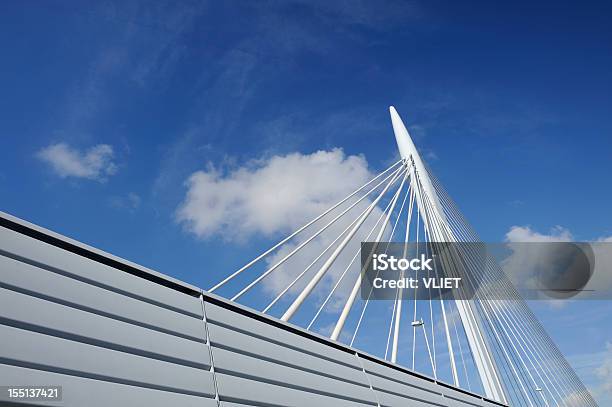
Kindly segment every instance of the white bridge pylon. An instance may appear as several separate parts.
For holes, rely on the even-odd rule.
[[[319,215],[225,278],[209,290],[242,302],[251,299],[267,313],[353,346],[356,340],[362,339],[368,352],[384,354],[385,359],[485,396],[490,399],[513,406],[596,406],[595,401],[497,264],[488,257],[483,261],[470,245],[452,244],[481,241],[441,185],[425,165],[396,109],[390,106],[391,121],[401,159]],[[360,241],[415,243],[429,253],[440,257],[445,274],[463,278],[473,289],[472,298],[434,299],[430,288],[428,300],[398,287],[393,301],[370,301],[370,295],[363,298],[359,245]],[[271,297],[270,289],[261,289],[269,279],[280,275],[281,287],[276,283]],[[381,350],[370,345],[377,338],[383,342]],[[261,305],[261,297],[272,299],[265,306]],[[452,250],[441,250],[441,245],[449,243]],[[370,324],[365,334],[361,326]]]
[[[454,242],[458,241],[449,225],[427,171],[406,127],[394,107],[390,106],[390,111],[393,128],[401,157],[407,162],[412,164],[414,177],[420,182],[421,189],[417,188],[416,197],[418,207],[427,230],[429,228],[428,214],[436,218],[431,221],[437,223],[438,229],[429,234],[432,241],[447,242]],[[457,309],[467,337],[486,396],[494,400],[507,403],[494,360],[491,356],[485,340],[469,302],[464,300],[456,300]],[[431,213],[420,210],[425,207],[423,203],[426,198],[430,204]],[[457,381],[456,365],[451,355],[451,366],[455,380]],[[448,341],[450,354],[453,355],[452,342]],[[444,315],[445,326],[447,326],[446,315]]]

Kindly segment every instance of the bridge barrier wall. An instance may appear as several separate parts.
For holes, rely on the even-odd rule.
[[[390,364],[377,358],[238,305],[189,285],[0,212],[0,386],[62,386],[62,401],[29,401],[31,405],[62,406],[200,406],[234,407],[247,406],[427,406],[486,407],[500,404]],[[16,406],[26,402],[12,399]]]

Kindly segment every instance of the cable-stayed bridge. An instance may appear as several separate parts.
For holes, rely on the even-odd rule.
[[[363,291],[359,251],[354,249],[358,241],[395,241],[417,244],[433,253],[440,252],[441,243],[458,242],[479,242],[479,238],[422,159],[396,109],[390,106],[391,121],[401,159],[353,192],[211,288],[210,292],[224,292],[233,301],[239,301],[264,280],[275,273],[290,273],[292,278],[262,310],[285,321],[303,323],[307,329],[328,334],[330,339],[358,346],[361,335],[372,345],[377,335],[380,354],[392,363],[399,363],[437,378],[441,375],[455,386],[478,391],[499,402],[525,406],[596,405],[591,396],[501,269],[492,259],[481,260],[471,245],[455,245],[453,254],[447,253],[447,270],[454,270],[475,287],[472,299],[457,298],[451,301],[430,297],[428,301],[399,287],[394,301],[377,304],[368,297],[358,298]],[[309,308],[309,319],[297,319],[296,314],[303,308]],[[326,243],[317,245],[318,253],[308,249],[319,239]],[[233,293],[227,286],[240,279]],[[265,263],[262,271],[253,272],[258,263]],[[301,270],[295,269],[292,264],[308,264]],[[329,322],[322,331],[320,320],[325,318]],[[293,260],[301,255],[309,260]],[[369,328],[368,319],[374,320]]]
[[[396,110],[391,108],[391,119],[401,159],[356,190],[205,291],[3,213],[0,220],[0,386],[62,386],[62,400],[9,399],[0,393],[0,402],[10,405],[104,406],[112,405],[207,406],[229,407],[266,406],[595,406],[595,401],[495,261],[481,256],[471,243],[481,241],[420,156]],[[439,257],[446,275],[461,277],[471,288],[469,296],[441,297],[432,288],[397,289],[389,301],[376,300],[363,277],[360,242],[372,242],[378,250],[386,251],[391,241]],[[438,270],[422,272],[435,277]]]

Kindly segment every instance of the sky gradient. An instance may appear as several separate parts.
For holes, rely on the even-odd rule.
[[[484,241],[502,241],[513,225],[525,227],[526,233],[556,236],[565,233],[575,240],[595,240],[612,236],[610,177],[612,173],[612,37],[610,4],[513,3],[505,5],[491,2],[340,2],[294,0],[257,2],[76,2],[54,1],[6,2],[0,3],[0,90],[0,137],[3,155],[0,164],[1,210],[206,289],[265,248],[293,225],[294,220],[272,225],[263,221],[248,228],[238,220],[263,214],[247,206],[228,180],[241,179],[240,190],[275,170],[274,164],[290,162],[306,181],[319,156],[325,158],[329,172],[338,175],[315,193],[340,194],[344,187],[389,166],[398,156],[387,110],[391,104],[397,107],[423,156]],[[612,307],[609,302],[588,302],[556,308],[536,303],[536,312],[602,406],[612,403]],[[217,188],[218,196],[227,198],[236,222],[194,229],[184,215],[197,172],[213,178],[198,180],[203,189]]]

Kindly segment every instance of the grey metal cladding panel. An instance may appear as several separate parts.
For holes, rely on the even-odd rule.
[[[127,352],[142,354],[186,364],[195,365],[207,369],[211,366],[208,345],[198,342],[145,328],[73,308],[2,288],[0,288],[0,318],[4,318],[30,325],[34,325],[36,330],[46,333],[54,331],[53,335],[60,336],[69,336],[83,342],[87,342],[106,347],[124,349],[128,347]]]
[[[322,393],[334,397],[340,397],[346,399],[353,399],[361,403],[377,404],[371,388],[335,379],[330,378],[298,369],[284,366],[276,363],[218,348],[213,347],[212,350],[216,372],[234,375],[274,384],[285,387],[296,388],[310,392]]]
[[[486,406],[493,406],[490,404],[483,404],[483,401],[475,398],[474,400],[468,403],[451,398],[445,397],[446,403],[449,407],[472,407],[479,406],[477,407]]]
[[[447,407],[450,405],[440,396],[433,397],[429,400],[411,399],[412,394],[408,391],[404,396],[387,393],[379,393],[379,400],[381,407],[430,407],[434,406]]]
[[[201,319],[180,313],[123,295],[77,280],[0,255],[0,285],[5,284],[24,290],[28,290],[71,306],[88,309],[135,323],[159,328],[165,331],[169,331],[198,340],[202,340],[204,332]],[[113,273],[122,274],[115,269]]]
[[[378,376],[409,386],[418,388],[435,393],[440,394],[443,392],[443,388],[432,381],[427,380],[393,368],[384,365],[380,363],[377,363],[365,358],[360,358],[367,373],[368,371],[370,377],[374,377]]]
[[[0,252],[4,251],[35,262],[58,269],[62,271],[106,285],[115,289],[127,292],[135,296],[148,299],[170,307],[190,313],[195,316],[202,317],[201,303],[198,298],[167,288],[156,283],[115,269],[111,267],[75,254],[5,228],[0,227]]]
[[[63,393],[61,402],[51,402],[47,401],[31,404],[45,406],[80,407],[141,406],[156,407],[216,407],[217,403],[213,398],[209,398],[121,384],[39,370],[0,364],[0,375],[3,385],[16,385],[20,386],[27,385],[53,385],[62,386]]]
[[[401,405],[403,402],[395,397],[405,395],[412,398],[426,401],[430,401],[447,406],[459,407],[478,406],[489,406],[482,399],[452,389],[411,375],[369,360],[361,358],[371,383],[382,399],[387,401],[383,403],[390,406]],[[452,397],[453,398],[442,398],[441,394]]]
[[[217,372],[215,375],[221,401],[231,402],[240,404],[291,407],[310,407],[314,406],[321,407],[354,407],[370,405],[342,399],[294,389],[258,381],[229,375]]]
[[[422,405],[406,399],[407,398],[423,402],[433,402],[437,404],[443,404],[444,399],[440,393],[434,393],[415,387],[400,383],[393,380],[370,374],[369,377],[372,386],[377,393],[379,398],[383,404],[393,406],[402,405],[402,403],[408,403],[412,402],[415,405]]]
[[[0,325],[0,337],[2,341],[0,348],[0,363],[12,364],[71,374],[98,379],[186,393],[195,395],[210,396],[214,394],[212,375],[209,371],[117,351],[8,326]],[[207,351],[203,346],[202,352]]]
[[[325,359],[291,348],[274,343],[217,325],[209,322],[208,327],[211,344],[236,350],[264,359],[314,372],[320,372],[326,375],[367,386],[368,383],[361,368],[354,368]]]
[[[353,354],[335,348],[308,338],[296,334],[275,326],[238,313],[211,303],[207,302],[205,304],[207,322],[212,323],[221,324],[225,326],[245,332],[292,348],[356,368],[361,368]]]
[[[445,397],[453,402],[449,403],[450,405],[459,407],[482,406],[493,406],[494,404],[486,402],[478,397],[463,393],[447,387],[442,387],[442,391]]]

